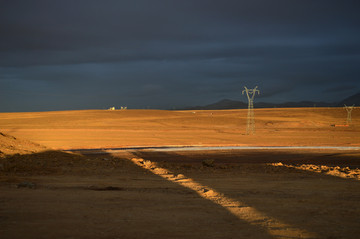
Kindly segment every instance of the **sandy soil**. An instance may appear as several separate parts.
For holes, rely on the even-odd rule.
[[[78,153],[67,153],[55,150],[61,148],[78,148],[135,145],[188,145],[197,143],[213,145],[314,145],[359,146],[359,134],[358,120],[348,127],[333,127],[329,125],[342,123],[344,112],[340,109],[292,109],[288,115],[276,115],[273,110],[258,111],[257,131],[255,136],[244,135],[243,111],[227,111],[213,112],[212,119],[209,112],[118,111],[86,111],[0,114],[0,125],[16,138],[3,132],[0,136],[0,238],[327,238],[357,238],[360,234],[360,186],[359,181],[360,151],[314,150],[235,150],[158,152],[150,150],[131,150],[110,154],[89,155]],[[213,121],[224,124],[212,126]],[[267,125],[268,120],[272,122],[272,126]],[[299,121],[305,126],[301,129]],[[144,132],[145,138],[139,136]],[[47,148],[38,144],[43,143]]]
[[[97,110],[75,111],[28,113],[0,113],[0,120],[1,132],[10,134],[14,136],[27,139],[54,149],[118,147],[140,145],[261,145],[270,146],[297,145],[360,146],[360,109],[354,109],[352,113],[353,123],[348,127],[333,127],[332,125],[346,125],[347,112],[342,108],[299,108],[295,109],[255,109],[256,135],[246,135],[246,124],[247,110],[197,111],[121,110],[115,111]]]

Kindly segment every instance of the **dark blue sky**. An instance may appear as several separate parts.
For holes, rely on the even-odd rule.
[[[240,94],[244,86],[251,88],[258,85],[262,94],[254,100],[268,102],[300,101],[304,100],[336,102],[360,91],[360,1],[356,0],[194,0],[51,0],[22,0],[0,0],[0,112],[15,111],[32,111],[78,109],[100,109],[112,106],[127,106],[131,108],[169,108],[209,104],[225,98],[246,101],[246,97]]]

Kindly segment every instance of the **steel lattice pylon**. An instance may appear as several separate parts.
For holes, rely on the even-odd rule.
[[[257,86],[253,89],[248,89],[245,85],[245,90],[242,91],[242,94],[246,93],[248,100],[248,110],[247,121],[247,125],[246,134],[255,134],[255,125],[254,110],[253,103],[255,94],[257,93],[260,94],[260,91],[256,88],[259,86]]]
[[[347,111],[348,115],[347,113],[347,119],[346,123],[349,124],[352,122],[351,113],[355,105],[349,106],[343,105],[346,107],[344,107]]]

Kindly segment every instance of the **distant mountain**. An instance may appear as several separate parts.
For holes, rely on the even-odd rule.
[[[315,102],[309,101],[304,101],[300,102],[289,102],[276,104],[272,103],[258,102],[254,102],[254,107],[257,108],[281,108],[302,107],[334,107],[338,104],[336,103]],[[211,110],[232,109],[244,109],[248,108],[248,103],[247,103],[240,101],[235,101],[227,99],[225,99],[218,102],[204,106],[188,107],[184,109],[191,110]]]
[[[350,105],[360,105],[360,92],[354,95],[347,98],[340,102],[329,103],[323,102],[304,101],[298,102],[288,102],[276,104],[274,103],[254,102],[254,108],[285,108],[308,107],[340,107],[345,105],[343,104]],[[224,99],[215,103],[203,106],[187,107],[186,110],[211,110],[232,109],[245,109],[248,107],[248,103],[226,99]]]
[[[336,106],[336,103],[317,102],[309,101],[303,101],[299,102],[287,102],[278,104],[268,103],[262,103],[256,104],[256,107],[261,108],[268,108],[272,107],[281,108],[286,108],[305,107],[332,107]],[[255,102],[254,105],[255,107]]]
[[[358,106],[360,105],[360,92],[347,98],[342,101],[338,104],[338,106],[342,106],[346,105],[349,106],[353,105]]]

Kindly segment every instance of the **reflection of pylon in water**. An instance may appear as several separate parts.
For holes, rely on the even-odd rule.
[[[257,86],[253,89],[248,89],[247,87],[243,87],[246,89],[242,91],[242,94],[246,93],[248,100],[248,110],[247,121],[247,125],[246,134],[254,134],[255,132],[255,125],[254,110],[253,103],[254,97],[256,93],[260,94],[260,92],[257,88]]]
[[[344,107],[347,111],[348,115],[347,113],[347,119],[346,124],[350,124],[352,122],[351,113],[354,107],[354,105],[350,106],[343,105],[346,107]]]

